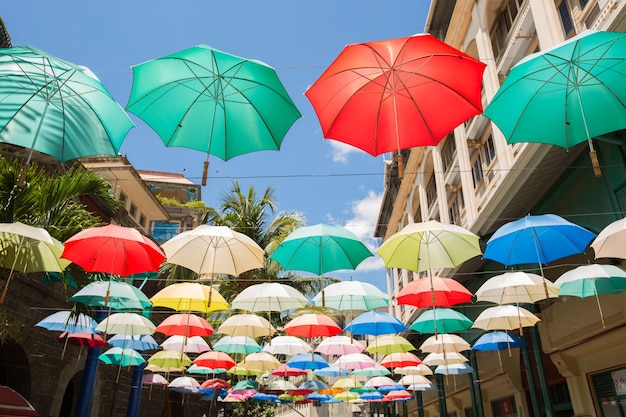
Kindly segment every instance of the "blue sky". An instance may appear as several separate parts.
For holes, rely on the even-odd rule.
[[[226,162],[211,156],[208,181],[201,193],[207,205],[219,206],[219,198],[236,178],[245,190],[252,184],[260,195],[269,185],[275,188],[279,210],[304,212],[308,225],[326,223],[348,227],[374,250],[379,244],[372,237],[383,190],[383,166],[385,155],[375,158],[365,152],[323,138],[317,117],[304,93],[347,44],[409,36],[423,31],[430,1],[424,0],[391,0],[387,2],[368,0],[328,0],[300,1],[294,0],[217,2],[213,1],[111,0],[104,2],[63,0],[51,3],[32,0],[21,0],[5,3],[0,13],[15,46],[33,45],[66,60],[89,67],[100,79],[122,106],[126,105],[132,83],[131,66],[200,44],[206,44],[228,53],[262,61],[276,68],[278,75],[303,116],[292,127],[285,138],[280,151],[263,151],[240,156]],[[136,125],[127,136],[120,150],[137,169],[182,172],[195,183],[200,183],[204,154],[196,151],[165,147],[156,134],[142,121],[131,115]],[[386,290],[385,269],[377,256],[365,262],[355,271],[344,271],[328,275],[371,282]]]

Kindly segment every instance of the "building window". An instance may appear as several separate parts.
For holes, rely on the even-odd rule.
[[[491,132],[486,139],[482,146],[482,151],[486,165],[490,165],[495,158],[496,154],[495,146],[493,142],[493,135]]]
[[[146,218],[142,213],[139,218],[139,222],[140,226],[145,227],[146,222]]]
[[[157,242],[162,243],[176,236],[179,232],[179,223],[158,222],[154,222],[154,226],[152,236]]]
[[[136,214],[137,208],[135,204],[131,203],[130,206],[129,212],[130,216],[134,218]]]
[[[619,368],[611,371],[591,375],[591,383],[594,393],[594,397],[596,404],[599,408],[601,417],[622,416],[626,411],[626,368]]]
[[[506,45],[506,40],[511,29],[518,15],[524,0],[508,0],[504,5],[501,11],[496,18],[490,35],[494,56],[499,57],[504,50]]]
[[[122,191],[120,191],[119,198],[119,200],[123,203],[124,207],[127,200],[127,195]]]
[[[443,171],[447,172],[453,164],[454,159],[456,151],[455,143],[454,138],[449,136],[445,141],[442,146],[440,150],[441,159],[442,161]]]
[[[478,188],[483,179],[484,175],[481,155],[479,152],[476,158],[473,163],[472,170],[473,179],[474,187]]]
[[[503,399],[502,399],[491,402],[492,410],[492,415],[495,417],[512,417],[517,416],[516,408],[515,399],[514,397],[508,397]]]
[[[437,194],[436,183],[434,175],[432,175],[427,185],[426,190],[426,195],[428,203],[429,210],[431,209],[437,200]]]
[[[566,38],[574,31],[574,24],[572,20],[571,15],[567,3],[567,1],[563,0],[559,6],[558,9],[561,19],[564,31]]]

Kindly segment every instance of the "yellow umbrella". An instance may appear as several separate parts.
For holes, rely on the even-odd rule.
[[[178,283],[167,286],[155,294],[150,300],[154,307],[164,307],[173,309],[179,311],[186,311],[207,312],[221,310],[227,310],[229,307],[227,302],[218,291],[210,286],[192,282],[187,282],[183,283]]]
[[[393,353],[401,353],[415,350],[415,347],[404,337],[396,335],[381,335],[374,339],[365,350],[368,353],[372,354],[376,353],[385,355]]]

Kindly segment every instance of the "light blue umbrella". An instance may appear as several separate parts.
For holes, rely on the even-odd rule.
[[[323,368],[315,369],[314,368],[313,373],[314,375],[322,377],[333,377],[346,376],[350,374],[350,372],[346,370],[338,368],[333,366]]]
[[[330,367],[328,363],[321,355],[317,354],[313,354],[304,353],[295,356],[288,361],[287,364],[290,367],[304,369],[312,369],[312,370]]]
[[[378,391],[371,391],[373,392],[368,392],[364,393],[359,396],[359,399],[366,401],[376,401],[381,400],[384,398],[384,394],[382,392]]]
[[[407,328],[400,320],[388,313],[385,312],[369,311],[359,315],[348,324],[343,330],[356,335],[370,335],[377,336],[387,334],[396,334],[407,329]]]
[[[297,388],[300,390],[310,390],[317,391],[323,389],[327,389],[328,385],[324,382],[320,380],[308,380],[304,382]],[[325,369],[327,368],[322,368]]]
[[[473,372],[473,368],[466,363],[457,363],[459,364],[439,365],[435,368],[434,373],[438,374],[449,375],[456,375],[467,374]]]
[[[255,340],[248,336],[224,336],[213,345],[213,350],[219,351],[230,354],[234,353],[247,354],[259,352],[261,351],[261,347]]]
[[[525,344],[521,339],[508,333],[499,331],[487,332],[477,339],[472,346],[472,350],[485,351],[505,350],[513,348],[522,348]]]
[[[319,394],[318,392],[314,392],[310,394],[309,394],[305,397],[307,400],[320,401],[326,401],[332,398],[330,395],[324,394]]]
[[[158,349],[159,346],[155,339],[150,335],[133,335],[117,334],[108,339],[108,344],[112,346],[117,347],[128,349],[133,349],[138,351],[142,351],[153,350]]]
[[[91,317],[82,313],[73,316],[71,311],[61,311],[51,314],[34,325],[48,330],[72,333],[96,333],[95,329],[98,323]]]

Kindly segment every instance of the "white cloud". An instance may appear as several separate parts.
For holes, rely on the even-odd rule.
[[[364,153],[359,149],[354,147],[338,141],[334,140],[328,140],[329,145],[330,143],[332,154],[332,161],[347,164],[349,155],[355,153]]]

